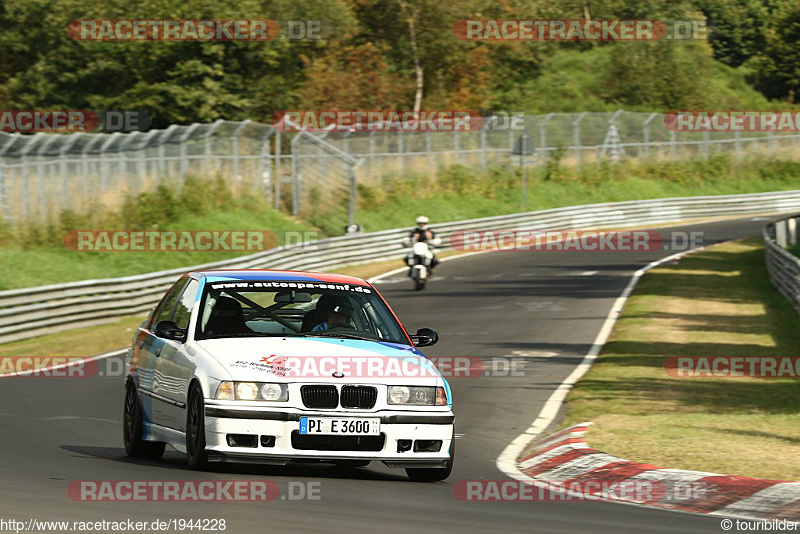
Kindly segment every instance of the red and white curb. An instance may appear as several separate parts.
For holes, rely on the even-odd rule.
[[[783,519],[800,522],[800,483],[715,474],[703,472],[661,468],[615,457],[593,449],[585,442],[584,435],[591,423],[582,423],[563,430],[544,439],[532,441],[516,459],[517,469],[535,484],[557,484],[564,487],[585,487],[591,482],[606,486],[613,483],[628,484],[650,482],[663,489],[638,500],[614,494],[608,500],[662,508],[729,517],[756,519]]]

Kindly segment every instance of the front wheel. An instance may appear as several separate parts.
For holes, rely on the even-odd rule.
[[[156,459],[161,457],[165,450],[165,443],[157,442],[147,442],[142,439],[143,433],[143,419],[141,406],[136,389],[133,383],[129,382],[126,387],[126,391],[124,411],[124,424],[123,433],[125,449],[128,456],[146,458]]]
[[[415,284],[415,290],[419,291],[420,290],[424,289],[425,285],[425,280],[423,279],[416,279],[414,280]]]
[[[407,468],[406,472],[410,480],[417,482],[432,482],[445,480],[449,477],[453,469],[455,448],[455,439],[453,438],[451,442],[450,451],[450,458],[447,460],[445,468]]]
[[[208,460],[208,455],[205,450],[206,442],[204,424],[204,400],[202,392],[198,385],[193,385],[190,391],[187,409],[186,442],[187,461],[190,469],[202,470],[207,466]]]

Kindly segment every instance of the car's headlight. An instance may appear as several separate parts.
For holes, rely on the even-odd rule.
[[[285,384],[271,383],[237,382],[224,381],[220,383],[217,392],[216,399],[221,400],[247,400],[254,401],[258,400],[275,402],[288,401],[288,389]]]
[[[257,384],[249,382],[240,382],[235,384],[236,398],[238,400],[256,400],[258,393],[258,388]]]
[[[234,400],[235,398],[234,383],[229,381],[224,381],[220,383],[217,392],[216,399],[223,400]]]
[[[265,383],[261,385],[260,392],[260,399],[267,401],[283,401],[288,400],[288,390],[285,384],[269,383]]]
[[[447,405],[447,397],[444,387],[422,386],[390,386],[388,389],[388,404],[429,405]]]

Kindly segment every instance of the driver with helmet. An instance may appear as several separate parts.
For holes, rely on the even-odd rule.
[[[317,313],[317,318],[323,319],[323,322],[318,324],[312,328],[312,331],[324,331],[338,327],[352,328],[350,321],[355,309],[347,296],[333,295],[323,295],[319,300],[316,307]]]

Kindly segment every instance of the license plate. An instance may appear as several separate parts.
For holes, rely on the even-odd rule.
[[[299,433],[305,435],[380,435],[380,418],[332,418],[300,417],[300,424]]]

